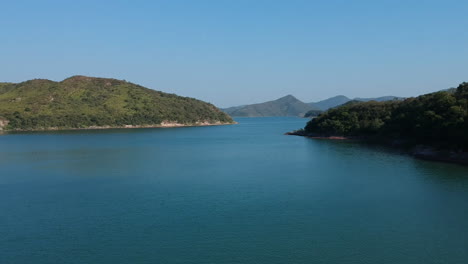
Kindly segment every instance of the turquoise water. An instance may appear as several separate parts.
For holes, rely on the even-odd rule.
[[[292,136],[283,136],[284,132],[303,127],[307,120],[298,118],[243,118],[234,126],[180,128],[27,133],[0,135],[0,263],[48,263],[269,263],[468,263],[468,167],[417,160],[390,150],[342,141],[315,140]]]

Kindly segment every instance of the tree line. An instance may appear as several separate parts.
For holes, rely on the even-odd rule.
[[[384,102],[354,102],[328,111],[309,121],[304,130],[308,134],[323,136],[369,137],[380,139],[402,140],[416,144],[426,144],[446,148],[468,149],[468,83],[461,83],[456,89],[437,92],[403,100],[399,100]]]

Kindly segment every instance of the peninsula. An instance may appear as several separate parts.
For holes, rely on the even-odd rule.
[[[387,143],[407,148],[411,154],[423,158],[468,164],[468,83],[462,83],[455,89],[450,89],[403,100],[397,100],[382,102],[373,101],[367,102],[350,102],[339,107],[330,109],[307,123],[304,129],[288,133],[286,134],[321,138],[342,139],[346,138],[363,139],[368,141]]]

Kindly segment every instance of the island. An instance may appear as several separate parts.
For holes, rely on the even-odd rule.
[[[59,82],[43,79],[36,79],[18,83],[0,83],[0,130],[12,131],[55,130],[80,129],[130,128],[151,127],[168,127],[191,126],[222,125],[235,123],[231,117],[213,105],[193,98],[179,96],[154,90],[122,80],[81,76],[74,76]]]
[[[304,128],[286,134],[319,138],[342,139],[355,139],[401,147],[418,157],[422,158],[468,164],[468,83],[461,83],[456,89],[450,89],[406,99],[381,102],[374,101],[364,102],[352,101],[341,106],[327,111],[310,120]]]

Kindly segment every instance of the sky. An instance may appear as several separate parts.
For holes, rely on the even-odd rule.
[[[0,82],[18,82],[38,78],[60,81],[74,75],[82,75],[122,79],[161,91],[197,98],[224,107],[269,101],[290,94],[305,102],[311,102],[337,95],[352,97],[373,97],[391,95],[408,97],[453,87],[468,79],[468,1],[357,0],[353,1],[273,0],[221,0],[89,1],[47,1],[0,0]]]

